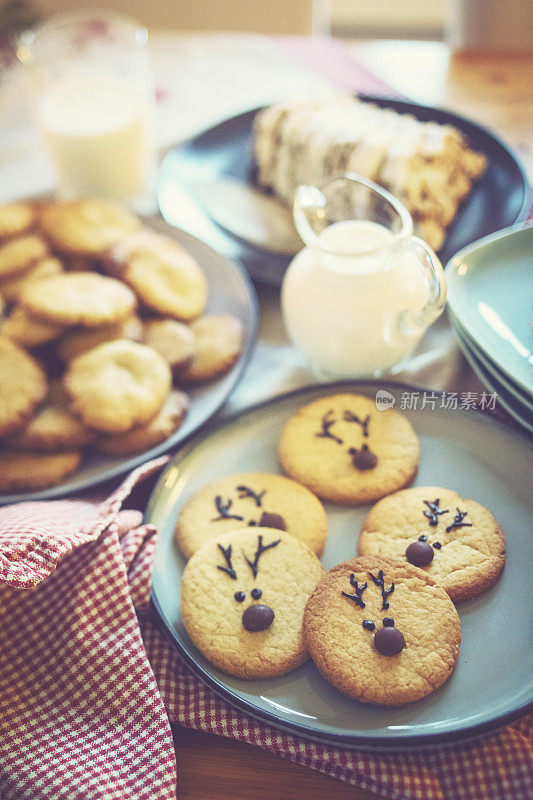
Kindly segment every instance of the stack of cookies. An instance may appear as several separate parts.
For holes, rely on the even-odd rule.
[[[183,422],[188,408],[187,386],[219,376],[234,364],[242,349],[241,321],[227,314],[206,315],[208,287],[202,268],[176,241],[146,229],[137,217],[119,206],[101,201],[82,201],[0,205],[0,441],[0,491],[39,489],[59,483],[81,463],[83,447],[120,457],[142,452],[168,439]]]
[[[505,540],[500,525],[485,507],[439,486],[405,488],[418,473],[419,441],[408,419],[393,409],[378,411],[373,399],[346,393],[320,398],[298,410],[285,424],[279,438],[278,455],[285,476],[253,472],[225,476],[194,493],[181,508],[175,528],[176,542],[188,560],[181,582],[181,615],[192,641],[210,662],[223,671],[246,679],[280,676],[302,664],[309,655],[325,679],[350,698],[381,705],[399,705],[423,698],[442,685],[452,674],[460,652],[461,626],[455,603],[477,596],[496,583],[505,565]],[[327,515],[322,501],[349,508],[375,502],[353,544],[353,557],[325,572],[319,561],[327,539]]]

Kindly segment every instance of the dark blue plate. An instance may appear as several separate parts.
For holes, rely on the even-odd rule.
[[[257,248],[223,230],[210,220],[193,198],[193,193],[187,188],[196,181],[206,182],[228,176],[254,185],[256,172],[252,146],[252,124],[258,108],[223,121],[173,149],[166,155],[160,170],[158,193],[160,210],[167,221],[194,234],[225,255],[240,262],[257,282],[279,286],[291,258]],[[421,120],[453,125],[465,134],[472,148],[484,153],[488,160],[488,169],[462,205],[456,218],[450,227],[439,255],[444,265],[460,249],[480,238],[526,218],[530,208],[530,190],[525,170],[512,150],[493,133],[479,125],[453,113],[404,101],[361,95],[361,98],[402,113],[409,113]]]

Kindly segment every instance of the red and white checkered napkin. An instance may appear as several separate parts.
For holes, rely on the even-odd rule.
[[[155,528],[142,524],[140,511],[119,510],[136,483],[162,466],[163,458],[137,469],[106,502],[79,500],[21,504],[0,509],[0,797],[4,800],[169,800],[176,797],[176,771],[169,719],[182,725],[255,744],[278,755],[387,797],[409,800],[530,800],[533,796],[533,725],[530,717],[477,743],[441,750],[404,754],[373,754],[330,748],[282,733],[256,721],[221,700],[190,672],[158,627],[149,604],[150,571],[156,539]]]
[[[161,800],[175,798],[176,784],[175,755],[167,714],[143,645],[135,608],[148,602],[151,560],[156,540],[155,529],[143,525],[140,511],[119,511],[123,501],[145,470],[157,467],[156,463],[135,472],[106,502],[70,501],[27,503],[0,509],[0,797],[4,800]]]

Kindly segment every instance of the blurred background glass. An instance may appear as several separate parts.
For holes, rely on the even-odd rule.
[[[152,3],[136,0],[92,0],[90,7],[133,17],[148,28],[199,31],[209,30],[244,31],[271,34],[331,34],[340,38],[374,38],[447,41],[455,48],[532,51],[533,3],[529,0],[407,0],[268,0],[219,0],[215,2],[162,0]],[[55,14],[74,10],[79,5],[65,0],[0,0],[0,30],[26,25]]]
[[[137,23],[104,11],[82,11],[53,17],[22,35],[17,55],[27,68],[32,111],[38,129],[52,160],[57,175],[59,195],[66,198],[80,196],[103,197],[123,201],[139,212],[148,212],[155,207],[155,180],[156,158],[153,130],[154,89],[147,49],[147,29]]]

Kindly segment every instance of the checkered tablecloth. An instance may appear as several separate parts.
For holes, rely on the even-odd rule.
[[[533,796],[533,724],[529,717],[480,741],[450,748],[400,754],[350,751],[323,746],[261,724],[221,700],[190,671],[161,632],[149,603],[151,563],[158,532],[151,526],[143,524],[140,511],[121,509],[132,490],[142,479],[153,478],[164,462],[163,458],[135,470],[110,498],[25,503],[0,509],[0,799],[5,800],[170,800],[176,797],[176,767],[170,722],[251,743],[295,762],[395,800],[530,800]]]

